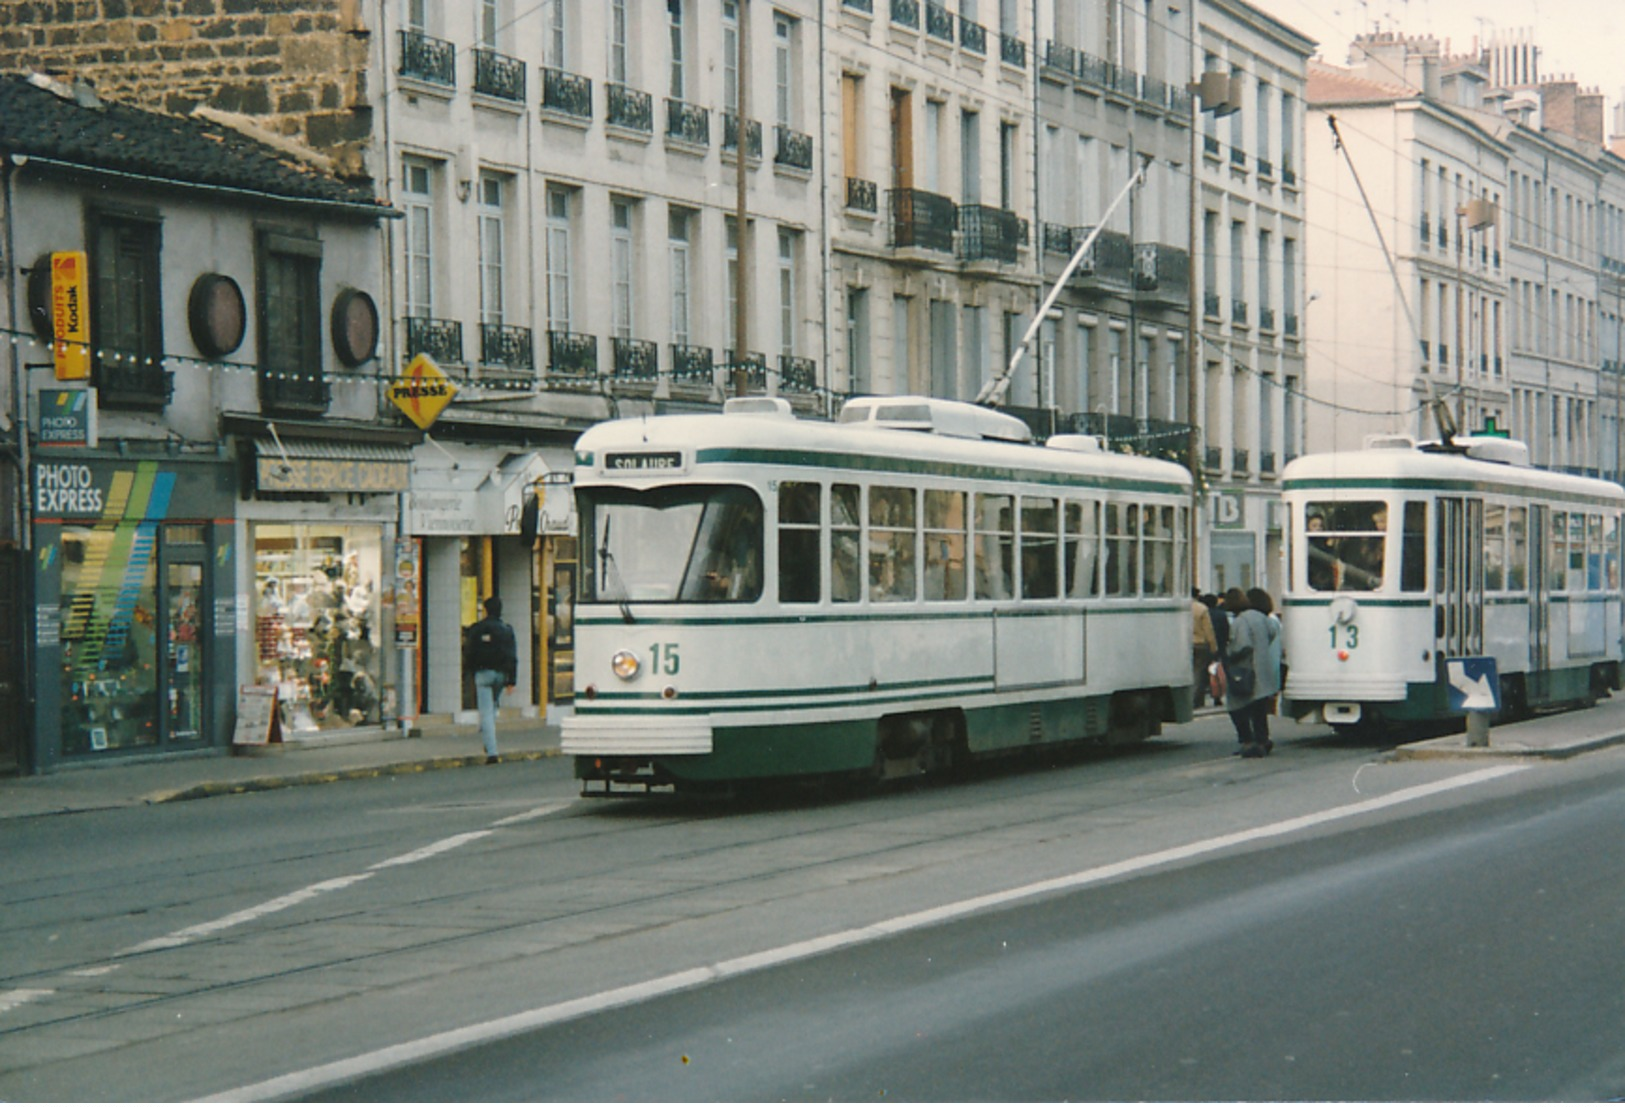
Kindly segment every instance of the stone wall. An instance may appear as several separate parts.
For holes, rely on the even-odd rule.
[[[0,72],[40,71],[90,83],[101,97],[179,116],[204,106],[237,116],[331,158],[334,171],[347,178],[369,178],[367,151],[373,125],[368,86],[371,37],[361,13],[362,0],[0,0]]]

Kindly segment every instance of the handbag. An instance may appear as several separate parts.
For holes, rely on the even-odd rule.
[[[1229,694],[1239,698],[1246,698],[1252,695],[1255,681],[1255,673],[1252,667],[1252,650],[1250,646],[1241,648],[1226,664],[1226,674]]]

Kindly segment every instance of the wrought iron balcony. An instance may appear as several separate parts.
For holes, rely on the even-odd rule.
[[[418,31],[404,30],[400,32],[401,55],[398,73],[403,76],[455,88],[455,46],[450,42],[429,36]]]
[[[1047,69],[1070,76],[1077,76],[1078,53],[1073,47],[1051,40],[1046,40],[1043,58],[1043,65]]]
[[[925,17],[926,33],[930,37],[946,41],[950,43],[954,42],[954,15],[948,8],[931,0],[925,0]]]
[[[259,400],[262,412],[311,414],[325,412],[331,400],[331,386],[319,372],[282,373],[261,369],[258,381]]]
[[[1092,411],[1071,413],[1065,417],[1060,427],[1073,433],[1100,436],[1111,450],[1116,451],[1125,447],[1142,456],[1160,457],[1183,464],[1188,456],[1190,424],[1151,418],[1142,418],[1121,414]]]
[[[956,221],[956,205],[946,197],[916,189],[893,189],[888,192],[891,215],[891,246],[898,248],[919,248],[949,253],[953,252],[953,233]]]
[[[745,127],[746,137],[746,157],[759,159],[763,153],[762,124],[755,120],[748,120]],[[739,144],[738,134],[739,128],[737,112],[725,111],[723,115],[723,131],[722,150],[736,150]]]
[[[1019,219],[1013,212],[982,205],[960,205],[957,212],[959,236],[959,258],[971,262],[987,260],[1009,263],[1016,262],[1020,237]]]
[[[748,352],[741,358],[731,349],[724,349],[724,385],[731,388],[736,385],[735,376],[742,372],[746,388],[766,390],[768,361],[765,353],[755,352]]]
[[[1027,51],[1026,42],[1016,36],[1000,32],[1000,50],[1001,60],[1006,64],[1022,68],[1026,67]]]
[[[1074,279],[1083,289],[1097,289],[1108,285],[1126,289],[1132,285],[1133,247],[1128,236],[1120,232],[1102,231],[1097,237],[1084,261],[1074,273]],[[1075,241],[1082,242],[1094,228],[1088,227],[1074,228]]]
[[[1265,178],[1274,178],[1274,167],[1272,162],[1259,156],[1256,163],[1258,176]]]
[[[780,124],[775,126],[776,149],[774,161],[778,164],[804,170],[811,170],[813,158],[813,146],[811,136]]]
[[[878,210],[877,198],[878,190],[875,182],[849,177],[846,181],[846,208],[873,214]]]
[[[462,326],[459,321],[438,319],[426,317],[408,316],[403,321],[405,332],[405,354],[408,359],[423,352],[441,364],[459,364],[463,362]]]
[[[1077,56],[1077,66],[1074,74],[1080,79],[1103,89],[1113,88],[1114,68],[1108,61],[1080,51]]]
[[[920,28],[920,0],[890,0],[891,21],[900,26],[916,30]]]
[[[606,85],[607,124],[652,135],[653,127],[652,97],[649,93],[624,85],[613,83]]]
[[[1140,98],[1140,75],[1124,66],[1113,64],[1112,69],[1112,87],[1118,92],[1126,96]]]
[[[711,348],[691,345],[674,343],[670,346],[671,354],[672,377],[679,382],[690,382],[701,381],[707,385],[711,383],[713,375],[713,353]]]
[[[959,16],[959,45],[968,52],[980,55],[986,55],[987,30],[981,24],[967,20],[962,16]]]
[[[1203,146],[1204,154],[1215,159],[1219,158],[1221,154],[1221,145],[1217,137],[1213,135],[1203,135]]]
[[[542,67],[543,83],[542,108],[576,118],[588,120],[592,119],[592,82],[590,78],[549,67]]]
[[[1160,244],[1141,244],[1136,247],[1135,287],[1148,295],[1144,298],[1158,302],[1183,305],[1187,302],[1190,289],[1190,254],[1183,248]]]
[[[1069,257],[1076,249],[1077,240],[1074,236],[1074,228],[1062,224],[1042,223],[1040,229],[1042,250],[1046,253],[1051,253]]]
[[[501,367],[529,373],[534,369],[532,334],[530,328],[493,324],[481,324],[481,361],[484,365]]]
[[[94,351],[93,379],[98,392],[98,402],[109,407],[162,410],[173,396],[173,373],[165,368],[160,359],[135,353],[98,348]]]
[[[707,108],[668,98],[666,102],[667,110],[667,121],[666,134],[668,138],[699,146],[709,145],[709,114]]]
[[[475,63],[474,92],[523,104],[526,92],[526,66],[522,60],[506,56],[487,49],[477,48],[472,51]]]
[[[781,391],[808,393],[817,391],[817,363],[809,358],[782,354],[779,359],[779,386]]]
[[[658,345],[649,341],[618,337],[611,340],[611,344],[615,378],[619,380],[652,381],[658,377],[659,371]]]
[[[1245,152],[1238,147],[1231,146],[1230,151],[1230,156],[1229,158],[1231,166],[1245,171],[1247,164],[1247,158]]]
[[[598,372],[598,343],[595,335],[549,330],[548,334],[549,352],[548,376],[552,378],[577,379],[597,378]]]

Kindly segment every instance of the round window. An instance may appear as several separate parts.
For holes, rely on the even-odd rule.
[[[237,350],[243,341],[246,327],[246,305],[241,289],[233,279],[225,275],[211,273],[200,276],[194,283],[189,298],[188,315],[191,335],[195,344],[204,357],[211,359],[223,358]]]
[[[379,335],[379,319],[376,306],[370,295],[358,289],[346,288],[339,293],[333,304],[331,323],[333,346],[338,357],[345,366],[353,368],[372,358],[375,353]]]

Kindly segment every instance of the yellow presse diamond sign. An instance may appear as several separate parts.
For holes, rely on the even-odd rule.
[[[456,394],[458,389],[429,355],[420,352],[411,360],[402,376],[389,385],[389,398],[418,428],[428,430]]]

